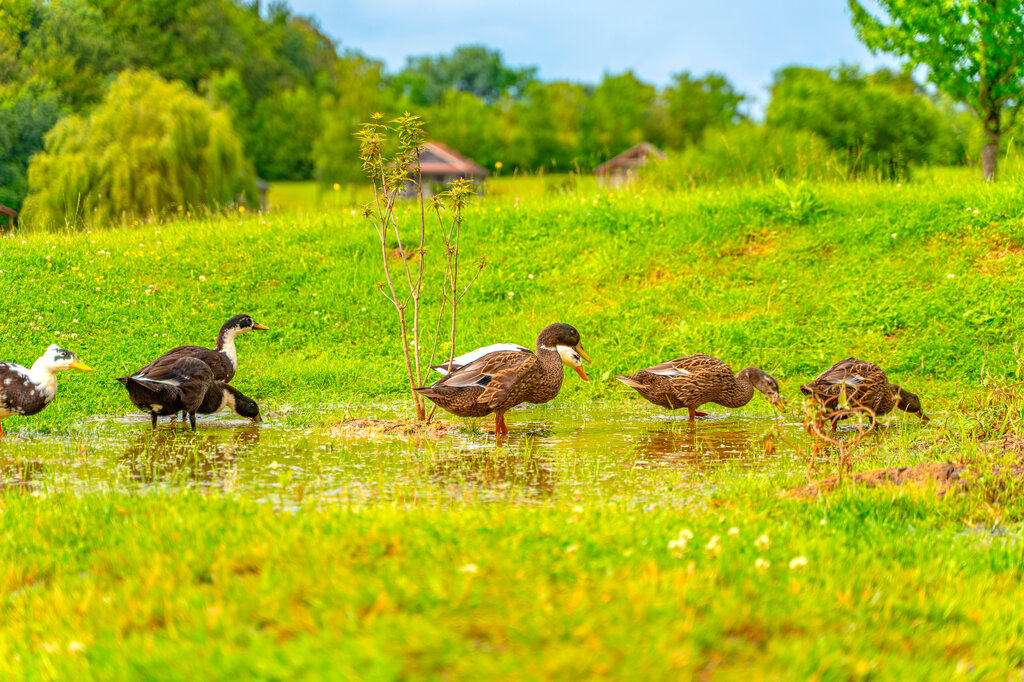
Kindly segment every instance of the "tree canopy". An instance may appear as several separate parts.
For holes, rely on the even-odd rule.
[[[100,103],[88,116],[75,115],[62,119],[45,137],[45,150],[33,157],[29,170],[29,196],[25,204],[25,220],[46,225],[72,225],[135,218],[181,210],[229,204],[241,195],[254,196],[254,175],[226,113],[214,109],[179,82],[168,82],[151,72],[125,71],[117,78]]]
[[[876,0],[884,15],[881,19],[872,15],[859,0],[848,0],[860,39],[872,50],[890,52],[905,58],[911,65],[926,67],[929,80],[941,91],[972,109],[984,127],[986,142],[983,152],[983,173],[988,180],[995,177],[1000,134],[1013,120],[1024,98],[1024,5],[1018,0],[947,0],[943,2],[929,2],[925,0]]]

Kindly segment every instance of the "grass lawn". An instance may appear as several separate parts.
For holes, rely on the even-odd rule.
[[[780,185],[661,194],[651,189],[563,191],[530,179],[478,201],[469,211],[462,254],[488,263],[462,309],[459,349],[505,340],[531,345],[540,327],[557,320],[576,325],[593,360],[590,384],[567,379],[557,403],[578,410],[638,401],[611,378],[683,354],[706,351],[738,368],[754,364],[773,374],[795,406],[800,385],[837,360],[854,355],[879,363],[893,380],[919,393],[932,425],[910,425],[862,447],[876,454],[853,460],[853,468],[947,460],[972,462],[983,477],[964,494],[900,488],[846,489],[821,500],[795,501],[778,493],[805,480],[799,467],[771,474],[709,466],[683,494],[670,468],[631,472],[652,496],[562,488],[539,504],[398,499],[359,504],[322,497],[286,510],[256,496],[180,484],[40,485],[27,495],[14,485],[0,500],[0,676],[6,679],[502,679],[637,678],[1018,678],[1024,670],[1020,489],[992,468],[1014,465],[1017,454],[980,444],[1017,433],[1024,405],[1019,396],[1024,196],[1015,184],[990,185],[937,173],[904,185]],[[97,371],[61,375],[57,401],[36,417],[5,419],[0,468],[10,472],[47,433],[93,448],[91,415],[125,415],[133,409],[115,379],[175,344],[211,344],[225,318],[246,311],[272,330],[240,337],[237,387],[279,416],[262,427],[316,430],[341,415],[372,414],[406,395],[392,311],[377,292],[379,250],[362,216],[345,202],[308,209],[308,187],[279,187],[270,202],[296,208],[74,234],[20,233],[0,238],[0,358],[29,364],[53,341],[73,350]],[[495,448],[481,436],[479,452],[450,452],[444,442],[401,451],[429,462],[493,457]],[[344,468],[351,446],[340,440],[321,461]],[[768,415],[768,405],[756,398],[746,414]],[[399,217],[410,231],[417,215],[411,206]],[[822,476],[839,470],[835,459],[818,466]],[[441,258],[434,238],[425,258]],[[380,447],[381,467],[396,451]]]

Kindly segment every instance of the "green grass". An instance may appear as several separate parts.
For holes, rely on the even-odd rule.
[[[322,501],[288,513],[246,497],[171,486],[161,491],[118,486],[109,492],[43,487],[42,494],[1,496],[0,676],[10,679],[316,679],[770,678],[1005,678],[1022,674],[1024,626],[1020,609],[1022,505],[1018,487],[993,477],[967,493],[936,497],[930,490],[846,490],[826,500],[797,503],[777,496],[800,475],[758,476],[727,468],[707,472],[705,484],[683,497],[665,480],[664,503],[644,504],[593,491],[578,503],[564,495],[542,505],[402,502],[350,506]],[[489,263],[463,307],[459,349],[499,341],[531,343],[540,327],[559,319],[576,325],[594,362],[591,384],[567,380],[559,403],[634,400],[610,377],[689,352],[711,352],[738,368],[752,363],[774,373],[791,399],[800,383],[838,359],[854,355],[878,362],[897,381],[920,393],[927,412],[967,413],[891,435],[868,461],[986,460],[979,443],[1019,427],[1023,404],[1018,396],[995,400],[991,389],[1018,381],[1024,235],[1024,195],[1015,184],[986,185],[938,173],[901,185],[785,185],[661,194],[642,188],[569,194],[543,189],[537,179],[478,202],[468,213],[463,254]],[[40,416],[4,420],[7,433],[89,431],[84,417],[132,410],[115,378],[181,343],[211,343],[223,319],[245,310],[272,329],[240,338],[237,386],[269,409],[328,407],[315,423],[337,411],[370,413],[405,394],[392,312],[374,288],[381,275],[372,233],[352,208],[305,207],[260,216],[236,215],[81,234],[18,234],[0,239],[0,357],[29,364],[54,340],[79,353],[95,373],[60,376],[61,394]],[[695,536],[682,550],[668,548],[683,528]],[[329,456],[345,462],[345,444]],[[446,457],[443,443],[427,456]],[[440,258],[435,240],[426,258]]]

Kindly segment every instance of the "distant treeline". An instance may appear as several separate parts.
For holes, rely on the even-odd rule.
[[[246,158],[259,176],[269,180],[317,179],[325,183],[356,181],[361,175],[355,131],[372,112],[421,114],[431,135],[492,169],[499,161],[504,173],[584,171],[643,139],[674,151],[693,147],[709,131],[746,123],[747,99],[721,74],[676,73],[670,85],[659,89],[629,72],[605,75],[597,85],[538,80],[535,69],[505,65],[500,53],[482,46],[462,46],[449,55],[411,58],[398,73],[388,73],[380,62],[338,45],[324,34],[314,19],[293,14],[283,1],[265,5],[225,0],[5,0],[0,5],[0,203],[19,207],[29,192],[29,158],[70,138],[109,96],[122,71],[150,71],[170,81],[180,81],[217,113],[227,114]],[[897,176],[916,163],[963,163],[981,145],[965,112],[923,91],[908,74],[883,71],[866,75],[851,66],[822,71],[792,66],[776,72],[764,125],[767,129],[808,131],[841,156],[852,174],[866,169]],[[79,115],[66,132],[43,139],[61,118]],[[121,95],[146,87],[143,79],[121,88]],[[74,147],[81,158],[89,158],[87,143]],[[197,129],[222,129],[217,122]]]

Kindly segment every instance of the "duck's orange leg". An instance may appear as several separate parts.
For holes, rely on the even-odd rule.
[[[689,408],[689,421],[695,421],[695,417],[699,416],[704,417],[708,416],[708,413],[696,411],[694,408]]]
[[[3,436],[2,421],[0,421],[0,436]]]
[[[504,421],[504,417],[503,413],[499,413],[501,414],[496,414],[495,421],[495,436],[504,435],[510,433]]]

